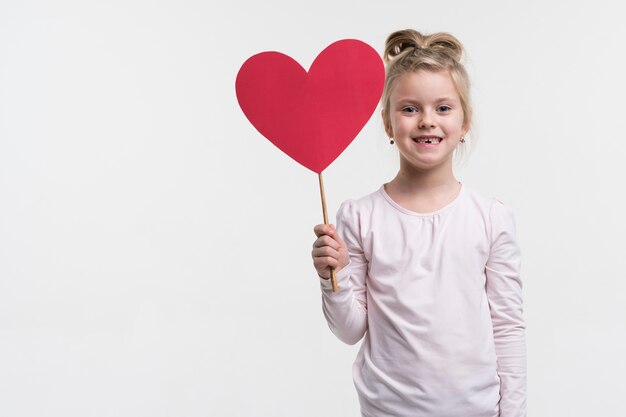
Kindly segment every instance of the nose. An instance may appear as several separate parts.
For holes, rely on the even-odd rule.
[[[421,119],[419,121],[418,127],[421,129],[426,129],[435,127],[435,124],[432,115],[430,111],[424,111],[423,110]]]

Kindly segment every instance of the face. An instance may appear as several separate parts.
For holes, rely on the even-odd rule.
[[[452,157],[455,149],[467,130],[464,124],[464,114],[459,96],[450,74],[446,71],[436,72],[420,70],[403,74],[394,83],[390,97],[388,111],[384,117],[385,127],[388,136],[394,139],[400,153],[402,169],[410,168],[419,170],[446,169],[452,170]]]

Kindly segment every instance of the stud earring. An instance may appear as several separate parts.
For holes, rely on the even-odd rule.
[[[392,145],[396,142],[394,140],[393,138],[389,138],[389,144]]]
[[[465,143],[466,142],[465,137],[465,135],[462,135],[460,139],[460,140],[461,143]]]

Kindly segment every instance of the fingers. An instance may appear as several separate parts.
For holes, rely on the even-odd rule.
[[[327,248],[317,248],[319,249],[314,249],[312,258],[314,267],[320,277],[325,279],[329,279],[331,274],[331,269],[337,269],[340,263],[338,257],[339,252],[335,251],[329,250],[327,255],[324,251],[329,249]]]
[[[317,248],[328,247],[338,250],[340,248],[340,244],[338,241],[327,235],[323,235],[319,237],[313,242],[313,248]]]
[[[333,225],[329,224],[319,224],[314,227],[314,232],[318,238],[319,236],[326,235],[331,236],[336,235],[336,232]]]
[[[338,264],[338,260],[329,256],[327,257],[313,257],[313,265],[319,277],[326,279],[330,278],[332,269],[335,269]]]
[[[337,243],[333,241],[333,243],[338,247],[333,247],[329,245],[314,246],[312,252],[312,258],[322,258],[329,257],[334,259],[338,259],[340,255],[340,249]],[[324,238],[320,238],[319,240]]]
[[[324,224],[319,224],[314,227],[314,231],[317,237],[313,244],[312,255],[314,267],[318,272],[319,276],[327,279],[330,275],[330,269],[340,267],[340,259],[344,250],[342,246],[345,245],[332,225]]]
[[[314,232],[317,237],[328,236],[335,240],[341,245],[345,245],[343,241],[332,224],[319,224],[314,227]]]

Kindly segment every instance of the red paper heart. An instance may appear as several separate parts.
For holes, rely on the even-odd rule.
[[[315,172],[320,173],[337,158],[352,141],[371,117],[381,96],[384,82],[384,67],[379,55],[371,46],[359,40],[348,39],[335,42],[323,50],[317,57],[308,72],[292,58],[279,52],[263,52],[250,57],[239,70],[236,81],[236,92],[239,104],[247,118],[260,133],[297,162]]]

